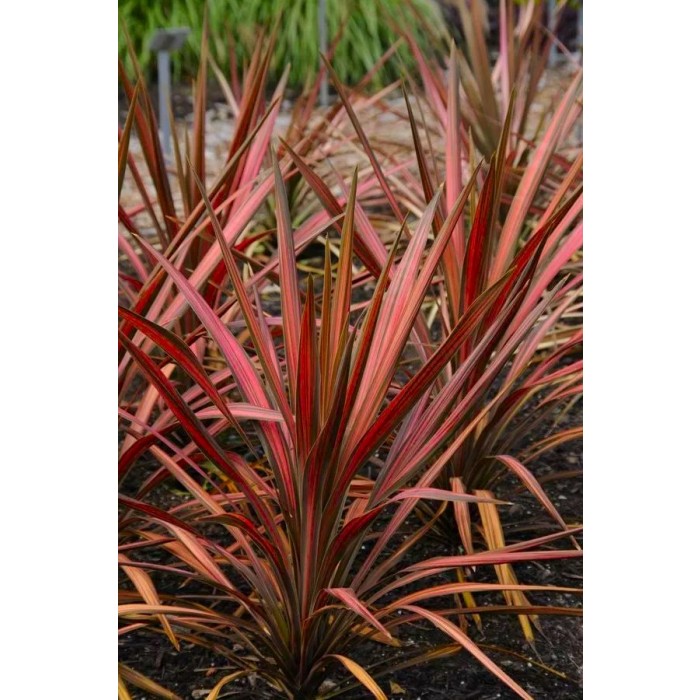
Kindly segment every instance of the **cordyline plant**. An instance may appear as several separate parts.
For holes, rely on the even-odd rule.
[[[464,171],[471,172],[470,205],[457,215],[441,254],[428,317],[416,319],[416,351],[426,359],[435,332],[442,343],[450,336],[466,309],[507,271],[516,258],[531,247],[541,229],[552,226],[534,267],[529,288],[502,333],[489,336],[492,327],[485,322],[464,342],[439,374],[435,386],[445,386],[459,376],[462,388],[446,404],[434,403],[432,411],[447,411],[461,405],[467,421],[479,417],[478,423],[436,478],[436,486],[458,492],[493,491],[507,476],[515,476],[530,489],[558,528],[566,525],[527,464],[558,445],[581,437],[582,428],[552,429],[546,437],[528,446],[523,441],[547,424],[560,419],[582,395],[581,328],[570,320],[579,313],[582,287],[581,259],[582,235],[582,157],[579,150],[565,158],[559,148],[579,117],[580,74],[574,77],[541,138],[520,152],[512,147],[519,134],[513,132],[513,115],[519,100],[513,94],[488,172],[479,171],[469,123],[463,119],[455,47],[447,71],[448,88],[443,172],[438,168],[433,147],[426,153],[410,100],[406,94],[407,117],[413,137],[418,179],[384,173],[380,153],[372,147],[336,75],[329,70],[388,206],[397,218],[435,202],[432,226],[436,236],[462,194]],[[433,532],[472,552],[476,537],[489,549],[503,547],[504,533],[495,508],[457,503],[435,520],[435,508],[420,506],[426,520],[433,522]],[[412,426],[396,436],[386,461],[401,465],[404,454],[434,437],[427,423],[422,430]],[[321,179],[308,177],[331,213],[340,209]],[[483,394],[476,401],[469,390],[483,380],[501,387],[495,398]],[[529,323],[526,335],[514,346],[511,334],[537,309],[541,314]],[[466,362],[479,342],[487,342],[487,349],[473,365]],[[516,580],[513,571],[506,566],[495,568],[502,582]],[[535,639],[528,619],[520,618],[527,639]],[[358,228],[372,228],[367,218],[358,217]],[[523,595],[510,595],[509,601],[516,605],[525,600]],[[500,360],[503,349],[510,358],[507,368]],[[437,183],[445,183],[441,194]]]
[[[549,56],[555,38],[547,28],[544,15],[545,3],[535,0],[523,2],[499,0],[498,49],[493,59],[487,45],[489,28],[484,4],[480,1],[466,2],[456,1],[452,3],[459,15],[463,40],[451,61],[457,65],[457,76],[466,97],[458,108],[465,127],[479,152],[488,158],[496,150],[509,107],[511,93],[516,92],[511,119],[513,131],[520,136],[532,131],[538,133],[544,123],[532,124],[536,117],[533,107],[541,100],[542,80],[545,76]],[[438,60],[432,59],[420,48],[411,32],[402,32],[411,49],[430,108],[447,131],[449,112],[453,108],[450,97],[452,75],[446,82],[441,65],[447,63],[441,54],[449,54],[449,45],[452,41],[445,31],[424,21],[422,30],[432,37],[432,45],[438,48]],[[420,21],[421,14],[413,7],[413,15]]]
[[[583,162],[580,152],[570,161],[558,154],[556,148],[572,125],[572,115],[578,111],[575,98],[581,82],[579,77],[568,89],[541,139],[529,150],[522,166],[508,164],[507,143],[510,137],[514,99],[505,119],[504,130],[494,156],[494,166],[484,180],[480,198],[464,222],[457,227],[441,261],[445,279],[439,290],[437,318],[441,336],[446,336],[464,308],[506,270],[517,250],[543,225],[568,197],[573,203],[548,239],[533,277],[534,282],[513,321],[517,325],[553,284],[562,281],[539,325],[532,328],[526,341],[520,346],[503,382],[513,389],[495,404],[477,431],[470,436],[441,477],[445,482],[459,476],[466,489],[493,488],[494,483],[509,471],[517,470],[533,479],[523,464],[508,456],[523,445],[524,438],[534,435],[537,428],[553,417],[560,418],[582,395],[581,327],[562,320],[578,311],[582,289],[580,255],[583,239],[581,175]],[[457,128],[448,131],[446,150],[446,206],[450,206],[461,183],[460,147]],[[580,426],[552,433],[523,453],[523,460],[530,461],[546,450],[581,436]],[[409,106],[424,195],[429,197],[434,189]],[[446,369],[445,377],[457,370],[471,347],[467,343]],[[555,513],[540,489],[540,498],[551,514]],[[488,360],[476,370],[475,377],[487,371]],[[457,108],[447,119],[458,121]],[[455,106],[459,99],[456,93],[451,103]]]
[[[545,243],[526,298],[512,321],[516,326],[541,300],[546,291],[559,284],[542,319],[519,349],[506,381],[512,390],[482,424],[472,443],[461,452],[462,469],[447,476],[468,476],[487,455],[509,452],[540,423],[581,395],[581,365],[578,360],[560,368],[559,363],[580,351],[583,330],[575,323],[580,306],[582,276],[580,255],[583,239],[582,157],[579,149],[571,160],[563,156],[558,148],[569,133],[580,110],[577,97],[581,81],[578,75],[562,98],[542,138],[524,152],[519,166],[508,146],[512,139],[512,116],[517,100],[513,97],[488,174],[479,171],[459,107],[461,101],[454,50],[448,72],[450,109],[444,139],[444,171],[437,168],[434,149],[426,152],[410,101],[406,95],[407,118],[412,135],[418,178],[412,179],[404,168],[400,177],[383,172],[380,155],[370,144],[337,76],[330,70],[338,92],[356,130],[359,143],[367,155],[388,207],[399,218],[407,211],[421,210],[436,196],[438,182],[444,182],[444,191],[437,201],[432,227],[436,234],[462,192],[465,168],[477,182],[470,195],[470,206],[458,217],[442,253],[434,300],[425,321],[418,319],[420,344],[429,346],[428,328],[446,338],[465,309],[505,271],[516,255],[549,220],[567,199],[570,204]],[[550,437],[529,449],[529,460],[543,449],[580,436],[579,427]],[[332,214],[341,208],[326,185],[311,173],[306,175]],[[446,380],[461,366],[471,347],[467,342],[446,367],[440,381]],[[538,406],[523,423],[522,410],[537,393],[542,395]],[[467,385],[486,371],[491,357],[486,353],[483,365],[475,369]],[[371,225],[365,215],[358,216],[358,227],[370,232]],[[294,162],[301,170],[305,167],[298,157]],[[495,338],[494,350],[502,339]]]
[[[451,645],[394,664],[394,669],[464,648],[522,697],[530,695],[492,662],[467,633],[464,607],[442,609],[417,604],[442,597],[497,592],[510,596],[537,589],[571,593],[577,589],[521,585],[514,582],[480,583],[470,580],[440,583],[440,576],[458,569],[581,556],[580,548],[556,549],[550,543],[581,531],[567,528],[534,540],[404,566],[401,560],[432,526],[430,521],[401,537],[404,524],[421,501],[455,502],[494,511],[500,503],[488,493],[436,488],[435,480],[506,390],[484,402],[498,368],[504,367],[559,291],[548,292],[521,316],[545,247],[575,200],[567,199],[511,260],[504,272],[465,306],[445,340],[419,360],[407,382],[396,372],[421,325],[420,313],[455,225],[474,190],[475,176],[465,185],[430,242],[440,194],[435,194],[411,232],[404,219],[391,252],[368,253],[367,220],[357,202],[358,178],[353,178],[341,223],[340,253],[335,274],[327,247],[322,290],[298,282],[292,226],[281,172],[273,153],[279,261],[274,276],[280,287],[281,314],[265,310],[255,286],[246,286],[234,248],[201,183],[199,191],[224,262],[235,322],[213,307],[180,260],[142,242],[217,347],[226,365],[209,373],[195,352],[196,341],[131,309],[121,308],[120,346],[165,406],[155,419],[119,410],[132,442],[120,458],[120,472],[140,482],[135,494],[120,496],[120,566],[136,590],[121,590],[122,633],[145,627],[161,630],[176,647],[182,642],[200,644],[226,657],[236,670],[221,680],[207,697],[214,700],[226,684],[253,672],[289,698],[331,697],[360,682],[377,698],[386,697],[376,679],[393,667],[365,669],[351,658],[359,644],[399,643],[395,630],[402,624],[425,618],[451,638]],[[365,261],[381,261],[373,294],[358,316],[351,306],[353,253]],[[473,606],[469,613],[580,614],[579,608],[554,608],[509,600],[509,605]],[[167,477],[176,480],[188,495],[182,503],[167,508],[153,501],[153,488]],[[322,683],[339,663],[352,675],[333,691],[320,691]],[[146,477],[138,478],[137,461],[147,452],[161,466]],[[183,586],[170,596],[157,590],[165,576],[182,579]],[[457,352],[464,354],[460,369],[444,380],[439,379]],[[141,675],[123,668],[120,683],[147,684]],[[475,379],[472,371],[490,357],[489,371]],[[410,239],[399,256],[399,240]],[[363,476],[371,464],[374,478]]]
[[[557,153],[557,147],[574,124],[578,109],[576,98],[580,85],[580,74],[563,96],[542,138],[526,151],[520,165],[507,155],[511,138],[513,110],[517,100],[513,97],[488,175],[482,181],[479,199],[473,201],[469,213],[457,225],[442,257],[443,280],[438,290],[436,317],[441,337],[447,336],[464,308],[505,272],[517,251],[544,225],[568,197],[572,203],[543,248],[531,289],[514,319],[516,326],[540,300],[547,289],[563,280],[540,324],[532,329],[526,342],[521,346],[504,382],[517,388],[495,406],[443,477],[461,476],[469,488],[485,488],[491,476],[503,471],[487,456],[510,452],[542,421],[581,396],[582,367],[579,359],[583,332],[577,325],[560,325],[561,320],[578,309],[581,292],[580,254],[583,240],[581,173],[583,160],[579,150],[571,161]],[[443,212],[438,211],[437,222],[444,220],[444,211],[453,204],[461,187],[465,147],[462,136],[469,129],[461,121],[459,88],[455,77],[456,63],[452,59],[448,76],[452,78],[448,98],[450,107],[445,148],[445,196]],[[432,198],[436,186],[410,105],[406,105],[414,139],[423,197]],[[547,437],[548,448],[580,436],[580,428]],[[458,370],[471,347],[466,343],[446,369],[445,377]],[[514,428],[532,397],[540,396],[539,404]],[[475,377],[486,371],[488,361],[476,370]],[[575,361],[562,366],[561,361],[573,354]],[[530,459],[545,445],[537,445],[531,452]]]

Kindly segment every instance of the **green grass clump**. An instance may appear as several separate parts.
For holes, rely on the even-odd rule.
[[[119,0],[119,14],[134,44],[142,67],[148,72],[155,71],[155,55],[148,50],[149,39],[157,28],[187,26],[193,30],[182,51],[173,54],[173,66],[176,79],[184,79],[195,74],[198,63],[205,4],[208,6],[209,20],[210,51],[221,68],[229,68],[229,52],[227,36],[235,37],[235,50],[239,65],[248,60],[261,31],[271,31],[277,17],[282,14],[269,78],[278,79],[288,62],[291,66],[289,86],[298,89],[303,88],[319,68],[318,0],[184,0],[164,0],[158,4],[145,0]],[[326,0],[329,44],[344,24],[344,30],[333,59],[334,68],[344,83],[358,82],[398,37],[392,25],[397,22],[420,38],[419,23],[405,0]],[[411,0],[415,10],[433,25],[442,21],[440,12],[434,0]],[[378,73],[377,80],[383,83],[398,76],[393,60]],[[125,32],[120,31],[119,42],[120,57],[124,60],[127,54]],[[402,44],[399,51],[402,59],[410,65],[409,53]]]

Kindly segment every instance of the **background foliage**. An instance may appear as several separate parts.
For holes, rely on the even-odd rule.
[[[284,11],[284,21],[280,24],[269,76],[273,80],[279,78],[287,63],[291,64],[289,87],[302,88],[319,67],[319,49],[317,12],[318,0],[168,0],[160,3],[151,3],[144,0],[119,0],[119,13],[122,24],[119,35],[119,55],[124,60],[127,53],[124,26],[133,41],[143,68],[149,72],[155,70],[155,55],[147,49],[150,37],[157,28],[187,26],[193,29],[184,48],[172,56],[176,79],[194,76],[197,70],[205,4],[208,8],[210,23],[210,48],[214,58],[222,69],[230,66],[231,47],[235,52],[236,61],[240,64],[249,60],[256,43],[256,32],[260,28],[272,30],[277,17]],[[440,11],[432,0],[413,0],[412,4],[401,0],[326,0],[329,44],[344,24],[344,30],[334,53],[334,68],[344,82],[355,83],[372,68],[385,51],[397,40],[398,36],[391,24],[399,22],[410,30],[417,27],[418,21],[408,5],[412,5],[420,15],[434,24],[442,23]],[[387,66],[378,77],[386,80],[394,78],[395,67]],[[398,53],[410,64],[410,56],[405,46],[401,46]]]

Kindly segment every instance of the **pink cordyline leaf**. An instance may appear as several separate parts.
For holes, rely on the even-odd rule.
[[[280,283],[282,291],[282,312],[285,343],[290,350],[287,354],[288,376],[292,406],[295,402],[299,359],[296,351],[299,346],[301,331],[301,310],[299,302],[299,291],[291,219],[288,207],[286,192],[277,160],[273,152],[273,166],[276,195],[275,199],[278,230],[278,248],[280,276]]]
[[[362,617],[380,632],[390,638],[393,636],[390,633],[358,598],[355,592],[349,588],[328,588],[326,591],[340,600],[356,613]]]
[[[422,571],[431,570],[431,575],[443,570],[458,567],[501,564],[521,562],[565,559],[582,557],[582,552],[578,550],[510,551],[505,549],[465,555],[433,558],[408,567],[407,571]],[[570,530],[565,533],[556,533],[559,537],[572,534]]]

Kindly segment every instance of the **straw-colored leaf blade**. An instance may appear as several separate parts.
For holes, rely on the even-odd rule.
[[[329,655],[341,662],[349,672],[353,674],[357,679],[361,683],[370,691],[376,700],[388,700],[386,695],[377,683],[363,667],[348,657],[336,654]]]
[[[119,666],[119,674],[120,678],[144,691],[151,693],[156,696],[165,700],[183,700],[180,696],[170,691],[144,675],[125,665],[120,663]],[[128,694],[122,697],[129,697]]]
[[[125,683],[120,674],[118,677],[118,700],[132,700],[132,697],[127,688]]]
[[[129,565],[130,560],[125,554],[119,553],[118,558],[123,570],[127,575],[145,601],[152,605],[160,605],[161,602],[154,585],[150,577],[146,571]],[[179,643],[166,616],[159,614],[158,619],[166,635],[175,648],[179,651],[180,647]]]
[[[461,601],[459,596],[454,596],[460,605],[463,603],[466,609],[473,609],[478,607],[474,597],[469,591],[462,592]],[[474,613],[472,617],[473,620],[480,632],[483,632],[483,627],[481,617],[478,613]],[[466,579],[464,568],[458,567],[455,571],[458,582],[464,582]],[[466,618],[464,621],[465,625],[468,624]],[[468,508],[464,505],[465,510]]]
[[[487,546],[491,550],[505,548],[505,539],[499,514],[496,507],[488,503],[478,503],[478,507]],[[516,584],[518,580],[512,566],[508,563],[494,565],[498,581],[505,585]],[[523,592],[515,589],[504,589],[503,595],[507,604],[518,606],[527,605],[528,601]],[[531,644],[534,640],[534,634],[531,623],[536,623],[536,618],[520,614],[518,618],[525,637]],[[478,490],[475,492],[488,497],[492,493],[486,490]]]
[[[222,678],[210,692],[206,697],[206,700],[218,700],[220,693],[227,684],[245,675],[249,675],[252,671],[246,670],[237,671]]]

